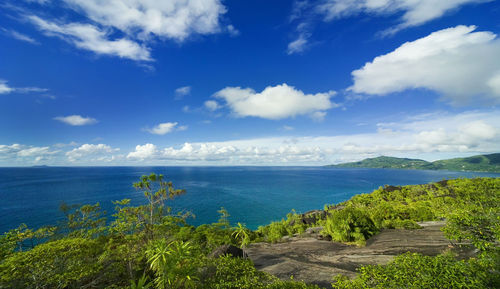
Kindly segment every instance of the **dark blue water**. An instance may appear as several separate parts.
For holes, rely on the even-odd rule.
[[[418,184],[441,180],[447,178],[489,176],[499,177],[500,174],[472,173],[459,172],[375,169],[344,169],[321,167],[70,167],[49,167],[45,168],[0,168],[0,233],[15,228],[22,222],[33,228],[55,223],[64,217],[58,208],[62,202],[70,204],[89,204],[100,202],[101,206],[110,213],[114,210],[111,201],[129,198],[136,205],[144,203],[144,196],[132,187],[132,183],[138,181],[140,176],[152,172],[164,174],[178,188],[186,189],[187,193],[170,202],[170,206],[177,211],[191,211],[197,217],[188,221],[195,225],[215,222],[218,218],[217,210],[224,206],[229,212],[231,222],[241,222],[254,229],[271,221],[280,219],[293,209],[299,212],[322,208],[324,204],[337,203],[348,199],[356,194],[369,192],[385,184],[397,185]]]

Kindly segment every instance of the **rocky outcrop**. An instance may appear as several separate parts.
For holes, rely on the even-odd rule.
[[[248,256],[246,252],[240,248],[236,247],[237,246],[226,244],[228,245],[223,245],[217,248],[210,254],[209,253],[209,257],[217,258],[226,255],[230,255],[234,257],[247,258]]]
[[[338,274],[342,274],[352,277],[356,275],[356,269],[362,266],[372,264],[386,264],[396,256],[409,251],[433,256],[447,250],[454,250],[461,256],[471,256],[474,252],[470,250],[460,250],[452,247],[450,241],[446,239],[440,229],[445,222],[426,222],[420,224],[423,229],[411,230],[387,229],[368,240],[366,246],[361,248],[340,243],[317,239],[321,227],[309,228],[304,237],[292,237],[281,243],[272,244],[268,243],[259,243],[251,244],[246,250],[250,259],[254,262],[256,268],[274,275],[283,279],[289,279],[292,275],[295,280],[302,280],[308,283],[316,284],[329,289],[332,277]]]

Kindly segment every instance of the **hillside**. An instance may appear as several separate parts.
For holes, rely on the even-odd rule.
[[[374,158],[368,158],[361,161],[346,163],[335,165],[330,165],[330,167],[349,168],[381,168],[404,169],[414,169],[437,170],[466,171],[489,172],[495,172],[500,173],[500,153],[494,153],[496,154],[480,155],[464,158],[457,158],[428,162],[424,160],[392,157],[383,156]]]

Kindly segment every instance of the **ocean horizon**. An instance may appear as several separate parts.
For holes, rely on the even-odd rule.
[[[500,177],[498,173],[463,172],[443,171],[382,169],[342,168],[303,166],[171,166],[61,167],[52,166],[48,167],[0,167],[0,232],[5,232],[24,223],[33,228],[55,224],[63,220],[65,215],[58,209],[61,204],[94,204],[99,202],[109,218],[114,210],[113,200],[130,199],[133,206],[143,204],[145,200],[141,192],[134,189],[132,183],[138,181],[140,176],[152,173],[163,174],[166,181],[172,181],[175,188],[185,189],[186,193],[166,203],[176,212],[191,212],[195,217],[187,219],[189,224],[196,225],[216,222],[219,217],[217,212],[222,206],[229,212],[231,224],[240,222],[253,229],[284,217],[293,209],[299,213],[322,208],[326,204],[338,203],[347,200],[357,194],[370,192],[384,185],[404,185],[419,184],[462,177]]]

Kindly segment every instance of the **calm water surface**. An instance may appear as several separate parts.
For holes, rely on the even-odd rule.
[[[139,176],[153,172],[164,174],[167,180],[171,180],[176,188],[186,189],[186,193],[168,204],[176,211],[191,211],[197,217],[188,221],[195,225],[215,222],[218,218],[217,210],[224,206],[229,212],[231,222],[241,222],[254,229],[259,226],[284,217],[292,208],[299,212],[322,208],[324,204],[337,203],[348,199],[356,194],[369,192],[385,184],[402,185],[426,183],[447,178],[486,176],[500,177],[499,174],[439,171],[400,170],[380,169],[345,169],[321,167],[49,167],[45,168],[0,168],[0,233],[14,228],[23,223],[35,228],[43,225],[54,224],[64,216],[58,209],[62,202],[70,204],[92,204],[98,202],[109,214],[114,210],[111,201],[129,198],[135,206],[144,203],[144,196],[132,187],[132,183],[138,181]]]

